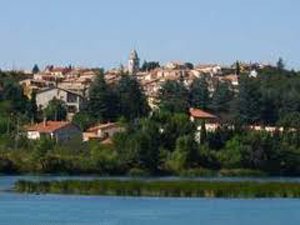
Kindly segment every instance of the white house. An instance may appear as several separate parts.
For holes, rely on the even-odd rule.
[[[84,101],[84,98],[80,95],[76,93],[59,88],[55,87],[51,87],[40,91],[36,93],[36,103],[39,109],[43,109],[47,107],[50,101],[54,99],[55,98],[59,100],[61,100],[66,104],[67,108],[68,118],[71,118],[75,113],[79,112],[81,108]]]
[[[57,142],[65,142],[73,139],[76,138],[79,140],[83,139],[82,138],[82,133],[79,127],[69,122],[63,121],[44,121],[44,122],[36,124],[29,126],[26,128],[27,138],[31,140],[38,140],[42,137],[48,137],[55,140]]]
[[[108,139],[112,137],[117,133],[123,132],[125,129],[125,128],[116,123],[108,123],[104,124],[100,124],[90,128],[83,134],[83,139],[84,141],[88,141],[94,139],[103,140]]]
[[[220,127],[219,118],[215,115],[211,114],[200,109],[191,108],[190,111],[190,118],[192,122],[196,122],[197,124],[197,129],[200,131],[202,129],[201,124],[203,120],[204,122],[206,131],[213,132],[219,128]]]

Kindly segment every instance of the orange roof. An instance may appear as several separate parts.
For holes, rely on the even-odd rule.
[[[230,74],[232,75],[223,76],[225,77],[223,79],[231,81],[237,81],[238,80],[238,76],[234,74]]]
[[[100,124],[93,127],[91,127],[86,131],[91,132],[96,132],[101,129],[108,129],[113,127],[117,127],[119,126],[115,123],[107,123],[105,124]]]
[[[218,117],[214,115],[204,111],[200,109],[198,109],[190,108],[190,115],[195,118],[202,119],[217,119]]]
[[[67,126],[71,124],[70,122],[64,121],[46,121],[48,122],[43,122],[30,126],[25,129],[28,131],[36,131],[40,133],[52,133]]]

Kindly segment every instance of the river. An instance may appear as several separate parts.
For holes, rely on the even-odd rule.
[[[70,177],[35,177],[31,176],[21,177],[12,177],[4,176],[0,178],[0,187],[2,191],[0,193],[0,225],[155,225],[190,225],[194,224],[207,225],[300,225],[300,200],[294,199],[255,199],[251,200],[237,199],[210,199],[166,198],[143,198],[121,197],[81,196],[41,195],[32,195],[18,194],[5,191],[10,189],[15,181],[21,179],[42,180],[70,179]],[[300,182],[298,178],[288,178],[286,182]],[[95,177],[80,177],[80,179],[92,179]],[[280,181],[284,181],[284,178],[271,178]],[[240,179],[225,178],[231,181],[239,180]],[[78,177],[72,177],[72,179],[78,179]],[[258,181],[264,181],[258,178]]]

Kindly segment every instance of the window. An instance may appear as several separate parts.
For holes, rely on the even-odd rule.
[[[77,111],[78,111],[76,106],[68,106],[67,110],[68,108],[68,113],[77,113]]]
[[[71,93],[67,93],[67,102],[70,103],[76,103],[77,101],[77,96],[76,95]]]

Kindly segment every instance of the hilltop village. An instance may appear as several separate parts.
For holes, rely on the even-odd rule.
[[[231,66],[223,66],[215,64],[205,64],[193,65],[192,63],[170,62],[163,66],[160,65],[159,62],[145,62],[141,65],[137,52],[134,49],[130,54],[127,67],[121,66],[118,68],[104,71],[104,75],[105,81],[109,84],[116,84],[122,76],[126,74],[135,77],[141,86],[149,104],[152,109],[156,108],[157,98],[161,87],[164,82],[168,80],[175,81],[182,81],[187,88],[192,84],[195,79],[204,77],[207,82],[209,91],[212,96],[216,85],[220,82],[229,84],[233,92],[238,90],[240,73],[246,73],[252,77],[257,77],[257,69],[261,69],[272,66],[256,63],[238,63],[239,68],[237,73],[236,63]],[[55,97],[64,101],[67,106],[68,116],[70,120],[74,114],[80,111],[81,106],[88,97],[88,91],[91,84],[99,74],[99,69],[95,68],[65,67],[47,66],[44,70],[40,71],[36,64],[31,76],[27,79],[22,80],[18,83],[23,87],[24,93],[30,99],[35,92],[37,102],[37,106],[42,109],[46,107],[50,101]]]
[[[300,147],[300,73],[286,68],[282,59],[278,60],[277,64],[245,63],[238,61],[228,66],[213,64],[193,64],[189,62],[171,62],[163,65],[155,61],[141,61],[137,53],[134,49],[129,56],[128,65],[106,70],[99,68],[85,68],[73,66],[60,66],[49,65],[42,69],[36,64],[30,72],[18,71],[0,71],[0,171],[14,173],[27,172],[50,173],[94,173],[120,175],[128,174],[151,175],[199,175],[217,173],[228,175],[261,174],[294,175],[300,173],[299,163]]]

